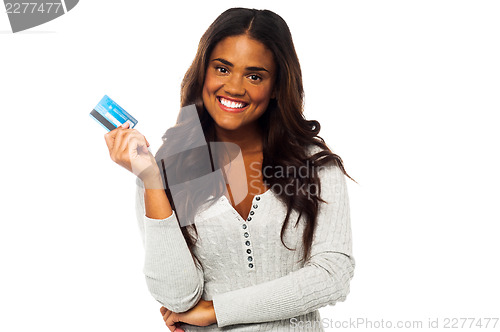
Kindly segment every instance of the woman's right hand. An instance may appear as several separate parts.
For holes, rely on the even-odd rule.
[[[128,122],[123,125],[109,132],[104,135],[107,146],[112,160],[137,176],[144,182],[157,182],[161,178],[158,166],[153,155],[148,150],[149,144],[144,136],[140,132],[135,129],[128,129],[129,124]]]

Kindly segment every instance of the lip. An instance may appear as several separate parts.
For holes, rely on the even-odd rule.
[[[230,113],[240,113],[244,111],[248,108],[250,104],[244,101],[232,98],[230,98],[223,96],[216,96],[217,102],[219,107],[223,110]],[[225,106],[220,102],[220,98],[223,98],[234,102],[245,103],[246,105],[245,107],[236,109],[234,108],[230,108]]]

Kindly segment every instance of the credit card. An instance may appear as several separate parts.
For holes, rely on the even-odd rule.
[[[126,122],[129,122],[129,128],[132,128],[139,122],[127,112],[109,97],[106,94],[91,112],[90,111],[90,116],[103,126],[106,130],[110,131],[120,126]]]

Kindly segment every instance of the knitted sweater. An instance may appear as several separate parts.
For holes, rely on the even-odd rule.
[[[318,308],[345,300],[354,271],[355,263],[352,252],[349,202],[345,177],[337,165],[322,168],[319,172],[321,183],[321,196],[327,203],[321,203],[309,261],[305,263],[299,263],[303,253],[302,236],[305,223],[302,217],[297,227],[293,227],[299,213],[293,210],[284,238],[286,245],[297,250],[291,251],[284,247],[280,238],[280,233],[286,213],[286,205],[280,201],[271,189],[253,198],[252,207],[247,219],[243,219],[236,211],[225,196],[220,197],[214,204],[196,213],[195,222],[198,233],[198,240],[193,250],[201,265],[193,260],[181,231],[175,212],[164,220],[152,219],[145,216],[143,183],[138,179],[136,195],[136,211],[145,251],[144,272],[149,291],[158,302],[174,312],[184,312],[195,306],[200,299],[213,300],[217,323],[206,327],[199,327],[187,324],[181,327],[186,331],[324,331]]]

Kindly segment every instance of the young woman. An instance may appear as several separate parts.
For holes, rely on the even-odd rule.
[[[182,83],[181,110],[176,125],[165,132],[163,145],[154,158],[147,149],[148,142],[139,132],[126,126],[109,132],[105,137],[112,159],[138,176],[137,215],[146,251],[144,271],[150,292],[162,304],[161,313],[170,331],[293,331],[306,328],[310,331],[323,331],[323,325],[317,309],[344,300],[347,296],[355,264],[352,254],[349,203],[342,159],[332,152],[319,136],[320,123],[303,117],[303,90],[300,66],[288,27],[281,17],[268,10],[234,8],[221,13],[201,38],[196,56]]]

